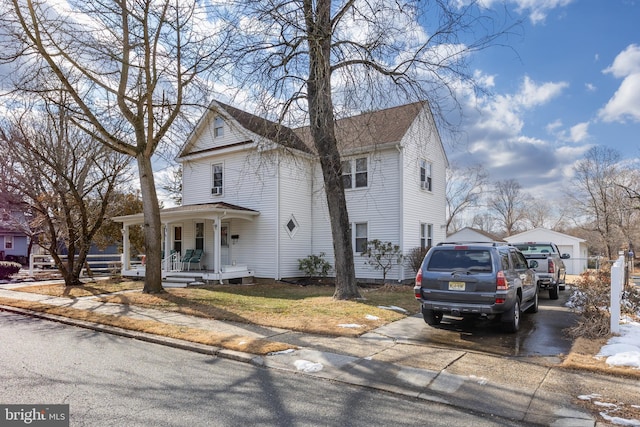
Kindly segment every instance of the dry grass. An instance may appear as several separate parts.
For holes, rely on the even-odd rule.
[[[608,337],[594,338],[588,338],[580,337],[575,339],[571,351],[563,361],[561,366],[568,369],[574,369],[591,372],[622,376],[631,378],[640,379],[640,370],[632,367],[616,366],[607,365],[605,358],[597,358],[595,357],[603,346],[608,342]]]
[[[207,318],[282,328],[296,331],[333,336],[356,336],[419,311],[419,307],[409,286],[389,286],[360,289],[363,299],[358,301],[337,301],[332,298],[333,286],[301,286],[282,283],[273,283],[248,286],[222,285],[182,288],[168,288],[164,294],[145,294],[141,292],[142,282],[126,281],[122,282],[98,282],[79,287],[67,288],[63,285],[32,286],[16,289],[22,291],[71,298],[98,295],[98,301],[152,308]],[[405,309],[406,313],[381,308],[377,306],[396,306]],[[359,325],[356,327],[345,327],[344,325]]]
[[[143,332],[213,346],[260,355],[296,347],[289,344],[237,335],[229,335],[198,329],[152,321],[135,319],[128,317],[99,314],[94,312],[67,307],[59,307],[41,303],[13,299],[0,297],[0,304],[60,316],[134,331]]]

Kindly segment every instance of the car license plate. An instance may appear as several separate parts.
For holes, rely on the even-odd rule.
[[[450,281],[449,284],[449,290],[454,290],[459,291],[457,290],[464,291],[465,289],[465,282],[458,282]]]

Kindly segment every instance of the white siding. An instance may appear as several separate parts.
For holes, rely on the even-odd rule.
[[[433,244],[446,240],[446,198],[445,187],[447,162],[445,154],[432,118],[428,111],[423,111],[416,119],[402,141],[403,148],[401,160],[401,172],[403,176],[402,191],[403,207],[402,211],[403,237],[402,249],[404,254],[408,254],[413,248],[420,246],[420,223],[433,224]],[[420,189],[420,170],[419,163],[420,159],[426,160],[432,164],[432,191]],[[410,280],[415,276],[415,272],[407,265],[404,270],[403,280]]]

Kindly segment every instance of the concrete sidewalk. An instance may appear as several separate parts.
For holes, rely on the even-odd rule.
[[[405,334],[422,322],[422,318],[410,317],[390,324],[356,338],[317,336],[276,328],[212,320],[157,310],[99,302],[93,297],[70,299],[13,291],[6,285],[0,285],[0,297],[31,301],[113,315],[119,315],[235,335],[259,338],[292,344],[298,348],[264,356],[259,356],[81,321],[4,306],[0,309],[46,318],[71,324],[181,348],[233,359],[272,369],[287,371],[447,404],[496,416],[542,425],[565,426],[591,426],[600,425],[591,414],[576,403],[579,396],[598,394],[604,399],[614,399],[620,402],[633,403],[640,395],[640,387],[635,380],[590,373],[569,371],[550,364],[543,365],[517,359],[493,356],[469,351],[435,347],[412,341]]]

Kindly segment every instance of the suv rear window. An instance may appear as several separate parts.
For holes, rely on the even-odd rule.
[[[489,250],[481,249],[466,249],[464,250],[439,250],[434,252],[430,258],[427,270],[448,270],[459,269],[492,272],[491,254]]]

